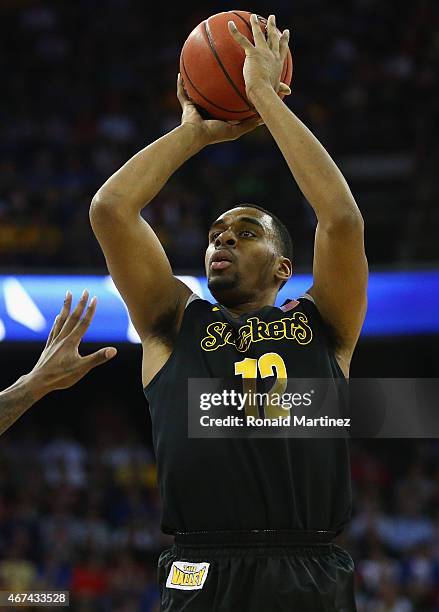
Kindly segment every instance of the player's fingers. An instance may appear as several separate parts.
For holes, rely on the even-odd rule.
[[[177,75],[177,94],[178,98],[187,99],[183,84],[183,80],[180,72]]]
[[[269,48],[276,54],[279,53],[279,40],[280,36],[279,32],[276,27],[275,17],[274,15],[270,15],[267,22],[267,40]]]
[[[72,312],[67,318],[59,333],[59,338],[62,339],[69,335],[72,330],[80,319],[85,307],[88,300],[89,294],[87,290],[84,290],[78,303],[75,308]]]
[[[285,30],[284,30],[279,40],[279,55],[282,62],[284,62],[288,52],[288,47],[289,43],[290,33],[288,29],[287,29]]]
[[[291,94],[291,90],[289,86],[284,83],[280,83],[279,90],[278,94],[279,93],[280,93],[286,96]]]
[[[70,311],[72,300],[72,294],[68,291],[67,291],[63,306],[60,312],[55,319],[46,342],[46,347],[57,337],[65,322],[67,318]]]
[[[253,36],[255,42],[255,46],[258,47],[263,46],[261,47],[267,46],[267,42],[264,34],[261,28],[261,25],[256,14],[251,14],[250,20]]]
[[[238,30],[234,21],[228,21],[228,28],[230,33],[237,43],[247,52],[254,48],[250,41]]]
[[[180,73],[178,73],[177,78],[177,97],[182,107],[188,102],[188,99],[185,90],[184,91],[183,81]]]
[[[114,347],[108,347],[101,349],[94,353],[80,358],[84,367],[86,372],[87,372],[96,367],[105,363],[116,356],[118,350]]]
[[[55,318],[51,329],[50,331],[45,345],[46,347],[50,345],[53,340],[55,327],[56,327],[58,322],[59,317],[59,313]]]
[[[97,297],[93,297],[83,317],[77,321],[75,325],[71,331],[69,335],[69,339],[73,341],[77,345],[78,345],[90,325],[95,313],[97,301]]]

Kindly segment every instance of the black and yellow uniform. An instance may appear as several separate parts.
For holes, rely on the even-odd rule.
[[[351,508],[350,470],[347,442],[344,438],[241,438],[201,439],[188,437],[188,378],[233,378],[238,364],[246,358],[259,360],[268,354],[278,356],[289,378],[322,378],[335,380],[344,377],[333,353],[331,337],[312,300],[304,297],[281,308],[269,306],[234,319],[222,306],[192,296],[188,303],[172,354],[165,365],[144,390],[150,406],[160,489],[163,505],[162,530],[176,536],[175,546],[161,555],[159,567],[163,611],[209,611],[272,612],[288,610],[350,612],[355,610],[353,591],[353,563],[348,553],[331,542],[349,520]]]

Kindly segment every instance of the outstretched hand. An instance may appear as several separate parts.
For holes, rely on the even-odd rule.
[[[45,392],[67,388],[73,385],[86,375],[93,368],[106,362],[115,356],[117,352],[114,347],[107,347],[87,356],[81,356],[78,349],[80,343],[92,320],[96,309],[96,298],[92,298],[83,318],[82,316],[88,300],[89,294],[85,290],[75,308],[71,314],[72,295],[68,291],[62,310],[56,318],[50,332],[44,349],[38,361],[30,374],[32,377]]]
[[[250,20],[254,41],[254,45],[238,30],[233,20],[228,22],[229,31],[233,38],[242,48],[246,55],[243,68],[243,74],[246,87],[247,98],[252,102],[252,95],[255,89],[265,86],[271,86],[277,93],[288,95],[292,92],[287,84],[279,82],[288,50],[289,30],[284,30],[282,35],[277,28],[274,14],[270,15],[267,22],[267,38],[263,33],[260,23],[256,15],[252,14]]]
[[[180,74],[178,74],[177,83],[177,96],[182,108],[182,125],[192,126],[195,131],[197,138],[200,138],[200,144],[205,145],[234,140],[247,133],[251,132],[257,127],[263,124],[262,118],[258,117],[235,122],[230,122],[212,119],[205,120],[201,116],[193,102],[189,99],[184,89],[182,79]]]

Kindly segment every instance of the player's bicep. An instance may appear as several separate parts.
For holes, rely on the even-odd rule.
[[[149,334],[158,318],[168,311],[178,315],[178,309],[183,310],[185,301],[190,294],[190,290],[174,276],[167,256],[155,233],[146,221],[139,215],[129,215],[96,211],[91,210],[90,217],[93,230],[103,251],[110,274],[127,307],[134,326],[142,340]]]
[[[316,230],[313,269],[313,285],[310,292],[324,320],[331,326],[337,337],[339,348],[345,353],[351,354],[358,339],[365,317],[367,306],[367,295],[368,267],[364,245],[364,231],[362,219],[360,215],[335,224],[325,226],[319,223]]]

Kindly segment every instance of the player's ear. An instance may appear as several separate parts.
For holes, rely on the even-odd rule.
[[[277,279],[282,282],[287,281],[292,275],[293,268],[291,260],[283,256],[279,256],[276,267],[275,274]]]

